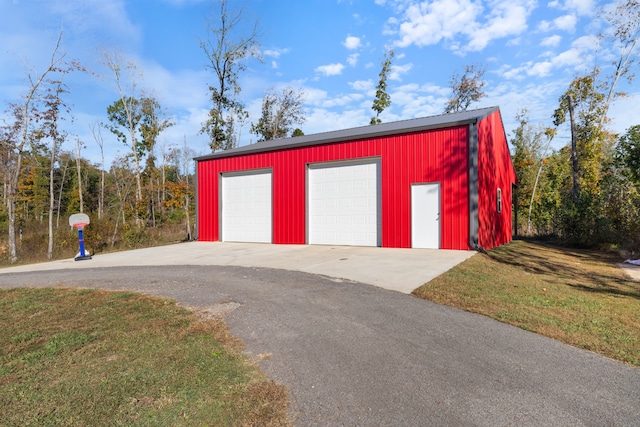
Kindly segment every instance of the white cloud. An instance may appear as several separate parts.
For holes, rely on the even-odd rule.
[[[367,80],[360,80],[352,82],[349,82],[349,84],[354,90],[366,92],[370,91],[374,89],[374,85],[373,80],[369,79]]]
[[[500,69],[496,71],[497,74],[505,79],[510,80],[521,80],[525,77],[526,71],[531,67],[531,61],[519,67],[513,67],[507,64],[503,65]]]
[[[534,63],[528,68],[526,70],[527,75],[537,77],[545,77],[550,74],[554,64],[550,61],[541,61],[543,62]]]
[[[545,54],[546,59],[538,62],[528,61],[518,67],[512,67],[508,65],[503,66],[497,73],[504,78],[510,80],[521,80],[526,76],[541,78],[550,76],[556,69],[568,68],[579,72],[587,68],[593,53],[593,47],[597,41],[594,36],[584,36],[575,40],[572,44],[570,48],[558,54],[550,53]],[[552,35],[550,43],[551,45],[555,40]]]
[[[397,42],[397,46],[404,47],[414,44],[418,46],[425,46],[439,43],[442,39],[450,39],[474,24],[475,20],[482,12],[482,7],[467,0],[437,0],[432,2],[421,2],[417,4],[412,4],[406,9],[398,30],[400,38]]]
[[[206,108],[209,101],[209,95],[207,91],[202,89],[207,87],[206,82],[210,77],[205,70],[196,71],[188,70],[173,72],[163,67],[156,63],[147,62],[140,65],[140,68],[143,72],[143,76],[138,85],[142,88],[154,88],[153,95],[157,97],[161,104],[171,109]]]
[[[335,63],[333,64],[323,65],[316,68],[315,71],[322,74],[326,76],[340,75],[345,67],[343,64],[339,63]]]
[[[356,127],[368,125],[370,120],[370,116],[366,115],[364,110],[360,109],[349,109],[339,112],[330,111],[323,108],[314,108],[307,115],[304,127],[305,134],[311,134],[344,129],[348,129]]]
[[[267,49],[263,51],[263,55],[268,57],[272,57],[277,59],[281,57],[280,56],[284,54],[289,53],[290,49],[288,48],[276,48],[274,49]]]
[[[553,1],[547,4],[550,7],[555,8],[572,12],[585,16],[589,16],[596,12],[597,5],[595,0],[567,0],[563,3],[562,1]]]
[[[407,73],[413,68],[413,64],[409,63],[410,64],[400,65],[392,65],[391,68],[390,72],[388,76],[389,80],[391,80],[402,81],[401,76]]]
[[[507,46],[518,46],[522,43],[522,39],[521,37],[517,37],[507,41]]]
[[[310,87],[304,87],[305,99],[305,103],[309,105],[321,105],[324,100],[328,97],[328,93],[324,90],[319,89]]]
[[[527,18],[531,11],[532,7],[525,2],[518,4],[518,2],[497,2],[490,12],[488,22],[481,24],[475,23],[474,28],[470,34],[470,41],[467,50],[474,51],[478,51],[482,50],[493,40],[523,33],[527,28]]]
[[[594,47],[597,46],[598,41],[598,37],[593,35],[587,35],[578,38],[572,42],[572,47],[578,49],[582,50],[586,52],[593,52]]]
[[[358,59],[360,55],[361,54],[356,53],[349,55],[349,57],[347,59],[347,63],[351,66],[353,67],[357,65]]]
[[[549,21],[543,20],[541,21],[540,21],[538,25],[537,30],[541,32],[548,32],[552,30],[553,29],[552,25]]]
[[[441,114],[445,106],[450,89],[429,83],[422,85],[414,83],[409,83],[395,88],[391,94],[392,106],[396,111],[400,111],[396,117],[388,117],[389,120],[394,119],[401,119],[423,117]]]
[[[359,93],[355,93],[351,94],[342,94],[338,96],[326,99],[318,105],[323,108],[327,108],[342,107],[350,105],[359,101],[363,99],[364,95]]]
[[[557,55],[553,60],[554,66],[558,68],[563,67],[573,67],[577,70],[581,70],[584,69],[590,60],[593,54],[593,49],[597,42],[597,38],[594,36],[584,36],[577,39],[572,43],[571,48]]]
[[[544,38],[540,43],[540,46],[549,47],[557,47],[561,41],[562,37],[558,35],[555,35]]]
[[[557,29],[570,32],[574,32],[577,21],[577,17],[574,15],[564,15],[553,20],[554,27]]]
[[[387,21],[388,33],[393,32],[392,28],[397,27],[396,33],[399,37],[395,44],[400,47],[407,47],[413,44],[417,46],[424,46],[431,45],[446,41],[450,43],[449,48],[460,53],[483,50],[488,44],[494,40],[521,34],[527,29],[527,19],[535,5],[534,0],[513,0],[509,2],[498,0],[492,0],[487,3],[485,9],[480,2],[474,2],[470,0],[437,0],[430,2],[411,3],[403,12],[398,25],[393,19]]]
[[[361,46],[361,39],[357,37],[353,36],[347,36],[343,44],[347,49],[352,50],[356,49]]]

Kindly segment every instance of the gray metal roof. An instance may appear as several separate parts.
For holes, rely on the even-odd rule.
[[[196,161],[272,151],[353,140],[408,133],[426,130],[456,126],[474,123],[500,109],[494,106],[485,108],[441,115],[366,126],[348,129],[274,140],[266,141],[239,147],[195,158]]]

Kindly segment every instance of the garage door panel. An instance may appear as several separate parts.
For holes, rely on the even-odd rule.
[[[270,172],[242,175],[222,175],[222,241],[271,243],[272,239],[272,181]]]
[[[375,246],[379,245],[379,187],[378,182],[379,162],[315,167],[309,167],[309,192],[308,196],[309,214],[309,244],[335,244],[344,245]]]

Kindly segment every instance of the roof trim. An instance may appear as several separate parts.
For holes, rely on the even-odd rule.
[[[274,151],[340,142],[352,140],[402,134],[434,129],[464,125],[476,122],[499,110],[499,106],[485,108],[441,115],[365,126],[343,130],[325,132],[297,137],[278,139],[239,147],[202,156],[196,157],[195,161],[199,161]]]

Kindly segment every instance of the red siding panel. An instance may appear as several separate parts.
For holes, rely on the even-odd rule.
[[[306,244],[306,166],[310,163],[337,161],[357,158],[376,157],[381,158],[382,216],[382,247],[411,247],[411,207],[410,192],[411,184],[425,182],[439,182],[441,186],[441,248],[469,250],[468,163],[468,126],[460,126],[453,128],[299,148],[218,159],[209,159],[198,162],[198,232],[200,240],[209,241],[219,240],[219,205],[218,178],[221,173],[262,168],[271,168],[273,172],[273,243]]]
[[[516,175],[511,159],[499,110],[478,122],[479,155],[478,160],[478,182],[479,192],[478,197],[479,245],[486,250],[499,246],[512,240],[512,187],[516,182]],[[502,194],[502,212],[497,212],[497,191],[500,187]]]

